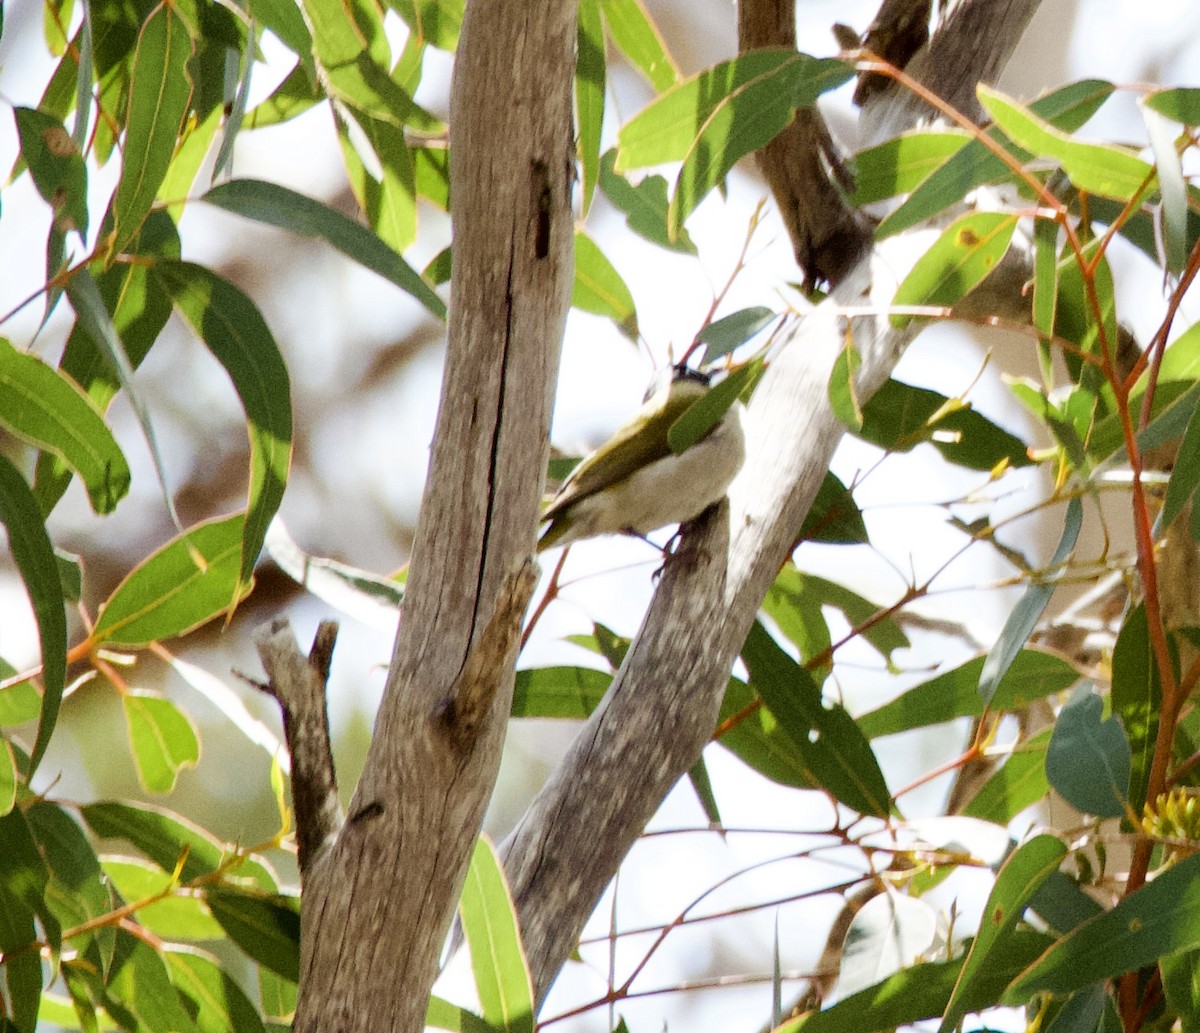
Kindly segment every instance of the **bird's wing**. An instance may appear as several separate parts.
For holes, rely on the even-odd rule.
[[[697,399],[697,393],[684,392],[670,394],[665,400],[653,399],[609,440],[603,448],[587,456],[573,471],[542,515],[542,519],[549,519],[571,504],[622,480],[643,466],[669,454],[668,432],[673,424]]]

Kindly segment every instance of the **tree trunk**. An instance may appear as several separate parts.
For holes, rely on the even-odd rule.
[[[513,670],[521,617],[532,587],[534,538],[543,483],[555,378],[572,280],[572,80],[575,39],[574,6],[557,0],[504,4],[476,1],[467,5],[452,88],[453,299],[440,412],[395,653],[365,768],[339,835],[305,871],[300,999],[294,1028],[300,1033],[373,1033],[422,1030],[428,995],[487,800],[492,792],[511,702]]]

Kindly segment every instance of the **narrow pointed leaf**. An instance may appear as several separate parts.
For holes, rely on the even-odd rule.
[[[24,478],[6,459],[0,456],[0,520],[7,531],[9,551],[30,597],[37,626],[42,658],[43,695],[36,738],[31,755],[28,774],[30,779],[44,754],[55,726],[65,684],[67,640],[67,626],[62,587],[52,546],[46,532],[40,510]]]
[[[122,581],[102,606],[92,637],[95,642],[122,648],[138,648],[184,633],[228,611],[239,592],[244,514],[237,514],[196,525],[149,556]],[[195,557],[199,556],[206,566],[198,567]]]
[[[163,956],[152,947],[124,930],[117,931],[117,949],[107,984],[107,991],[116,1002],[123,1007],[136,1022],[139,1033],[200,1033],[171,983]]]
[[[853,159],[854,189],[848,199],[856,206],[875,202],[909,192],[972,140],[966,133],[942,131],[938,132],[923,131],[903,134],[856,154]]]
[[[1020,975],[1004,996],[1004,1003],[1021,1003],[1035,992],[1045,990],[1055,993],[1067,993],[1099,981],[1147,966],[1166,956],[1200,948],[1200,855],[1193,855],[1160,872],[1153,880],[1109,909],[1080,925],[1050,947]]]
[[[0,424],[25,442],[57,455],[84,480],[93,511],[101,514],[110,512],[129,490],[130,472],[124,456],[99,412],[78,386],[36,357],[13,348],[6,340],[0,338]]]
[[[676,84],[680,77],[680,71],[666,48],[665,42],[642,0],[601,0],[605,25],[614,44],[657,91],[662,92]]]
[[[841,705],[825,703],[812,676],[788,656],[770,637],[759,622],[752,626],[743,649],[743,658],[751,674],[751,686],[757,692],[821,787],[860,813],[886,816],[890,811],[891,797],[871,745]]]
[[[938,925],[938,916],[930,905],[919,899],[899,892],[886,891],[868,901],[854,916],[846,933],[837,985],[838,997],[844,997],[874,985],[913,963],[932,946]]]
[[[693,403],[671,426],[668,432],[668,443],[675,454],[681,454],[704,437],[739,399],[744,399],[765,370],[762,359],[758,358],[740,367]]]
[[[703,327],[697,336],[697,340],[706,344],[703,365],[707,366],[745,343],[776,320],[777,316],[774,311],[763,306],[756,306],[733,313]]]
[[[991,955],[1005,936],[1011,931],[1022,916],[1029,901],[1039,887],[1059,866],[1067,852],[1066,845],[1054,835],[1039,835],[1020,846],[1002,865],[984,907],[980,927],[971,947],[943,1016],[938,1033],[948,1033],[957,1026],[970,1008],[977,984],[988,978],[986,974],[992,965]]]
[[[511,895],[500,864],[490,843],[482,836],[476,844],[460,903],[463,930],[470,952],[473,972],[484,1019],[496,1029],[518,1033],[532,1033],[534,1026],[534,1006],[532,986]]]
[[[370,145],[372,156],[379,169],[379,176],[369,169],[342,119],[338,119],[339,141],[352,188],[369,224],[381,241],[399,255],[415,241],[417,231],[416,188],[412,155],[402,130],[394,124],[350,108],[349,115],[362,131],[362,135]]]
[[[285,229],[298,235],[322,239],[353,260],[388,280],[415,298],[440,320],[446,316],[445,304],[410,265],[370,230],[322,203],[278,185],[251,179],[236,179],[217,186],[202,196],[201,200],[249,218]]]
[[[188,889],[179,889],[173,872],[166,871],[146,861],[129,857],[105,856],[100,861],[106,879],[128,905],[155,898],[155,902],[138,908],[136,914],[139,923],[158,935],[173,940],[217,940],[225,937],[224,931],[212,916],[203,900]]]
[[[1200,125],[1200,88],[1191,87],[1162,90],[1150,94],[1141,101],[1145,106],[1166,117],[1189,126]]]
[[[149,448],[168,513],[177,529],[182,528],[166,478],[165,469],[147,408],[134,381],[134,370],[118,336],[110,314],[94,278],[87,266],[76,269],[67,284],[66,291],[80,323],[96,347],[104,354],[133,408]]]
[[[682,228],[673,239],[666,228],[669,205],[667,182],[662,176],[648,175],[635,184],[615,171],[616,150],[609,150],[602,156],[599,184],[606,196],[625,216],[628,228],[658,246],[681,253],[695,255],[697,250],[686,230]]]
[[[189,324],[229,374],[246,415],[250,447],[250,475],[238,591],[248,584],[271,521],[282,500],[291,460],[292,424],[289,375],[273,336],[254,303],[232,284],[203,267],[192,263],[163,261],[156,264],[153,272]]]
[[[1111,146],[1080,141],[1063,132],[1004,94],[982,84],[976,89],[981,103],[1004,133],[1020,146],[1037,156],[1052,158],[1060,164],[1074,185],[1087,192],[1119,200],[1128,200],[1154,183],[1153,168],[1129,151]]]
[[[897,289],[893,305],[953,306],[992,271],[1006,253],[1018,220],[1015,215],[998,212],[976,212],[964,216],[955,221],[916,263]],[[902,314],[892,316],[893,326],[905,327],[914,317]]]
[[[587,668],[564,666],[522,670],[516,673],[511,714],[515,717],[537,717],[581,720],[589,716],[602,699],[613,678],[608,672]]]
[[[980,675],[979,692],[984,704],[990,704],[1001,682],[1016,656],[1020,653],[1049,602],[1056,583],[1064,571],[1063,566],[1073,551],[1082,523],[1083,508],[1079,498],[1072,498],[1068,505],[1062,536],[1048,567],[1049,572],[1040,583],[1031,584],[1006,621],[995,645],[989,654]]]
[[[215,886],[206,892],[205,899],[213,915],[228,935],[250,958],[291,982],[298,982],[300,963],[300,919],[298,898],[279,894],[254,894]]]
[[[1113,649],[1110,697],[1113,714],[1120,717],[1131,758],[1131,768],[1126,779],[1129,806],[1135,815],[1141,815],[1145,802],[1157,736],[1161,699],[1161,688],[1158,669],[1149,640],[1148,626],[1144,604],[1138,604],[1127,613]]]
[[[1189,247],[1188,238],[1189,213],[1187,184],[1184,177],[1180,156],[1176,148],[1176,135],[1166,119],[1150,108],[1144,107],[1142,113],[1153,152],[1161,197],[1160,207],[1162,219],[1161,224],[1166,271],[1176,275],[1181,274],[1187,261]]]
[[[864,544],[869,540],[862,514],[850,491],[834,473],[828,472],[797,536],[798,542],[812,541],[827,544]]]
[[[263,1022],[256,1009],[237,983],[211,954],[193,948],[172,946],[162,951],[171,981],[177,992],[190,1001],[194,1012],[193,1020],[200,1033],[264,1033]]]
[[[142,27],[133,59],[121,175],[114,201],[115,232],[113,249],[121,252],[138,232],[152,205],[169,166],[192,93],[192,82],[188,67],[193,51],[193,44],[184,21],[174,4],[164,3],[153,12]]]
[[[1192,409],[1170,477],[1161,515],[1162,527],[1167,527],[1178,515],[1186,503],[1193,498],[1200,483],[1200,418],[1199,409]]]
[[[574,82],[579,158],[582,171],[582,190],[581,205],[582,215],[586,217],[599,178],[601,137],[605,106],[606,76],[606,62],[604,29],[599,0],[581,0],[578,7],[578,38],[576,70]]]

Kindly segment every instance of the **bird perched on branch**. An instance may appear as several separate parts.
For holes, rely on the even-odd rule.
[[[689,521],[722,498],[744,459],[743,405],[735,400],[695,442],[678,454],[672,449],[668,435],[673,425],[711,390],[710,375],[678,365],[664,369],[651,385],[641,408],[605,443],[579,463],[542,515],[549,522],[539,541],[538,551],[602,534],[629,533],[642,536],[664,525]]]

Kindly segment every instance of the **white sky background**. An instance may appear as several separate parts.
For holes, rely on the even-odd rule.
[[[297,465],[282,512],[301,546],[384,573],[403,564],[417,513],[437,404],[441,341],[416,304],[387,284],[321,248],[196,205],[181,227],[186,257],[213,264],[255,297],[279,341],[292,373],[298,437]],[[1022,97],[1086,76],[1193,86],[1200,77],[1200,8],[1186,0],[1047,0],[1000,86]],[[187,520],[234,509],[243,491],[244,430],[236,400],[217,364],[176,325],[139,373]],[[587,227],[621,270],[637,301],[640,324],[656,364],[686,347],[730,270],[763,187],[747,163],[731,178],[728,202],[713,194],[688,225],[702,259],[679,258],[637,241],[600,202]],[[925,577],[963,543],[932,504],[980,486],[984,478],[951,469],[925,447],[876,468],[858,492],[878,554],[805,546],[801,566],[842,580],[883,604],[900,594],[907,571]],[[587,661],[584,653],[558,640],[601,620],[625,635],[636,631],[658,557],[638,542],[602,541],[574,548],[566,570],[572,585],[544,619],[521,665]],[[568,326],[553,437],[573,451],[601,441],[639,402],[652,365],[603,320],[573,312]],[[620,885],[618,911],[626,925],[666,921],[725,874],[798,847],[785,837],[696,835],[657,838],[637,848]],[[53,521],[56,544],[99,555],[87,570],[104,595],[119,574],[171,535],[144,446],[127,409],[118,403],[114,416],[135,476],[133,495],[100,524],[74,487]],[[167,806],[195,808],[223,834],[245,840],[272,826],[261,800],[230,808],[230,764],[250,783],[258,771],[215,710],[173,680],[166,687],[203,725],[205,757]],[[240,137],[234,174],[264,178],[328,199],[345,186],[328,116],[318,111],[283,127]],[[713,974],[770,973],[774,910],[745,921],[674,935],[637,985],[648,989]],[[344,620],[330,688],[343,785],[350,787],[391,647],[390,634]],[[816,828],[830,816],[820,799],[765,784],[717,747],[706,753],[724,819],[729,825]],[[756,1030],[769,1015],[769,985],[622,1005],[632,1029],[735,1030]],[[25,178],[0,197],[0,313],[39,287],[48,215]],[[574,725],[517,721],[488,826],[501,836],[574,733]],[[852,711],[866,710],[926,675],[921,670],[971,655],[966,645],[926,636],[897,660],[914,675],[895,680],[866,649],[848,649],[836,681]],[[733,4],[652,3],[672,51],[688,73],[733,54],[736,34]],[[0,48],[0,103],[34,105],[47,76],[38,0],[9,0]],[[966,389],[980,369],[985,349],[962,332],[940,329],[917,340],[897,375],[951,393]],[[758,303],[778,308],[796,272],[785,233],[769,208],[746,269],[719,315]],[[75,704],[76,716],[43,771],[64,770],[58,793],[83,799],[97,791],[78,770],[71,735],[124,735],[113,694],[99,686]],[[271,614],[250,604],[227,634],[206,633],[185,655],[217,675],[258,669],[249,630]],[[839,902],[822,899],[780,910],[784,971],[812,965]],[[1117,258],[1118,308],[1143,341],[1162,313],[1161,279],[1146,262]],[[920,612],[962,621],[985,644],[995,636],[1013,596],[997,591],[940,594],[919,604]],[[17,666],[35,661],[36,636],[20,581],[6,567],[0,570],[0,654]],[[745,877],[703,909],[785,895],[829,874],[793,861]],[[806,0],[799,46],[814,53],[832,53],[832,21],[866,28],[876,3]],[[1028,347],[1007,342],[970,399],[992,418],[1028,437],[1020,410],[995,379],[996,366],[1029,365]],[[905,783],[955,748],[940,738],[880,752],[892,786]],[[570,965],[544,1014],[604,988],[605,945],[588,952],[593,974]],[[944,586],[968,589],[1011,573],[979,547],[945,575]],[[1095,121],[1096,133],[1140,142],[1144,135],[1132,101],[1125,97]],[[632,74],[610,68],[610,108],[624,121],[649,98]],[[652,827],[692,826],[704,820],[687,786],[674,793]],[[407,257],[420,268],[446,241],[445,218],[424,209],[421,240]],[[875,464],[875,451],[848,441],[834,463],[846,481]],[[92,777],[111,794],[139,794],[126,759]],[[55,358],[71,323],[65,302],[36,342],[41,353]],[[35,304],[0,328],[15,344],[28,346],[41,311]],[[303,642],[329,607],[303,600],[289,611]],[[434,60],[424,100],[442,112],[449,64]],[[9,167],[17,148],[11,116],[0,114],[0,166]],[[937,813],[945,784],[906,802],[906,814]],[[611,1027],[601,1010],[552,1029],[600,1031]],[[836,132],[852,129],[845,90],[829,104]],[[111,168],[94,183],[96,221],[113,183]],[[1035,498],[1036,476],[1003,506],[1014,512]],[[1025,526],[1043,554],[1059,528]],[[271,708],[250,697],[247,704],[274,724]],[[592,923],[598,935],[608,926],[605,904]],[[257,70],[256,86],[265,92],[270,74]],[[623,952],[619,972],[641,955]],[[1184,308],[1177,328],[1196,318]],[[162,681],[147,667],[145,685]]]

